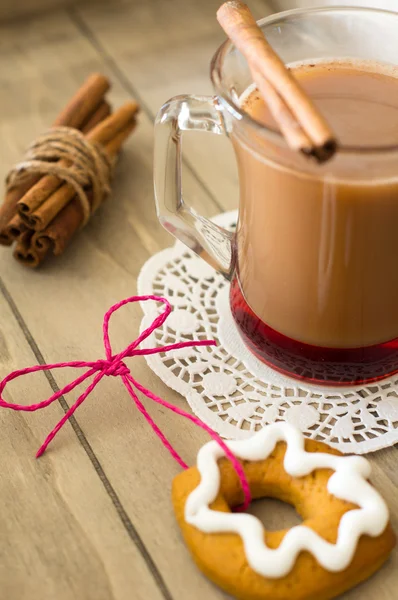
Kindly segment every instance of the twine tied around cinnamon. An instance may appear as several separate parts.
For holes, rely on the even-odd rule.
[[[100,205],[105,197],[110,191],[110,183],[113,173],[115,162],[99,144],[87,139],[82,132],[74,128],[62,126],[52,128],[38,137],[27,149],[24,158],[11,169],[6,178],[7,191],[21,184],[33,174],[53,175],[71,185],[74,189],[81,204],[83,215],[82,227],[86,224],[90,217]],[[92,190],[92,201],[90,202],[87,192],[88,189]],[[67,162],[71,166],[64,166]]]

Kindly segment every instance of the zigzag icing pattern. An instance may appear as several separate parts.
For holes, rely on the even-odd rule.
[[[360,536],[364,534],[374,537],[381,535],[388,524],[389,514],[386,504],[380,495],[367,481],[371,471],[370,463],[362,457],[353,456],[349,457],[332,455],[324,453],[309,453],[304,450],[304,438],[301,432],[287,423],[275,423],[264,428],[248,440],[227,442],[228,446],[237,457],[245,460],[256,461],[266,459],[279,441],[286,441],[287,447],[284,462],[285,471],[293,477],[304,476],[317,469],[329,468],[335,471],[329,479],[327,487],[329,493],[338,498],[355,504],[360,507],[344,514],[339,525],[336,545],[329,543],[308,527],[300,525],[290,529],[278,549],[270,549],[265,545],[263,524],[256,517],[245,513],[226,513],[212,510],[208,507],[216,498],[220,485],[220,473],[217,462],[225,454],[217,443],[212,441],[203,446],[198,453],[197,467],[201,475],[201,482],[189,496],[185,506],[185,520],[204,533],[234,532],[240,536],[244,544],[245,554],[250,567],[260,575],[270,578],[282,578],[291,571],[300,552],[308,550],[327,571],[336,572],[344,570],[352,561]]]

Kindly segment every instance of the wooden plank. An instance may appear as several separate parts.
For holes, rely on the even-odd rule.
[[[110,61],[115,61],[123,76],[139,95],[153,118],[163,103],[171,97],[181,94],[213,94],[209,73],[209,66],[213,55],[225,37],[215,18],[216,11],[220,4],[219,0],[173,0],[173,9],[170,11],[170,4],[161,0],[152,0],[148,2],[120,2],[109,5],[79,7],[71,11],[82,30],[87,31]],[[225,137],[194,132],[184,134],[184,156],[215,199],[226,210],[236,207],[238,202],[238,184],[235,160],[230,142]],[[257,19],[273,12],[264,0],[254,0],[250,4]],[[191,199],[187,196],[187,201],[191,204]]]
[[[157,223],[154,207],[152,185],[152,126],[147,117],[142,114],[139,128],[130,141],[119,166],[115,194],[117,202],[108,201],[63,257],[52,261],[37,272],[26,270],[13,261],[9,249],[1,248],[2,276],[40,348],[47,362],[102,357],[101,325],[104,312],[113,303],[136,292],[136,278],[140,268],[150,253],[171,242],[171,238]],[[135,409],[118,380],[106,380],[78,412],[78,421],[128,515],[152,556],[174,598],[185,598],[188,590],[191,600],[218,599],[224,596],[203,579],[191,562],[175,524],[169,494],[172,478],[180,469],[163,449]],[[1,176],[18,156],[20,148],[49,122],[56,110],[73,91],[84,76],[93,70],[107,70],[93,49],[62,13],[41,19],[28,26],[0,31],[11,42],[6,59],[25,66],[23,83],[10,70],[0,71],[0,91],[7,89],[0,97],[0,107],[5,101],[11,110],[0,123],[3,142]],[[197,449],[205,437],[183,423],[155,408],[151,412],[189,462],[193,460]],[[115,318],[111,331],[116,348],[121,348],[137,335],[142,313],[137,305]],[[183,400],[170,392],[148,369],[143,360],[136,360],[132,368],[144,385],[182,405]],[[218,210],[188,172],[184,187],[205,213],[214,213]],[[62,432],[40,464],[46,465],[51,459],[56,466],[63,455],[78,443]],[[22,434],[13,415],[7,415],[7,426],[12,430],[17,445]],[[117,103],[127,99],[127,94],[116,84],[111,98]],[[57,381],[61,386],[71,379],[71,372],[56,372]],[[25,461],[31,461],[37,442],[21,453]],[[29,422],[34,432],[41,415],[36,415]],[[125,597],[131,597],[133,586],[125,586]],[[113,546],[116,560],[124,548]],[[13,45],[12,41],[17,34],[20,43]],[[156,599],[156,593],[149,592],[147,597]],[[6,64],[5,55],[1,54],[0,63]],[[122,567],[129,570],[121,556]],[[21,367],[26,363],[21,355]],[[105,535],[103,545],[109,544]],[[77,397],[72,393],[69,402]]]
[[[136,278],[142,263],[149,254],[169,243],[171,239],[157,225],[153,207],[151,173],[152,133],[149,119],[143,115],[137,134],[130,141],[119,169],[115,203],[108,202],[95,217],[87,229],[83,231],[65,256],[53,261],[38,272],[25,271],[13,262],[8,249],[1,249],[2,275],[21,313],[47,361],[100,358],[103,354],[101,335],[102,315],[111,303],[136,292]],[[166,453],[138,414],[118,380],[108,378],[78,411],[77,421],[131,521],[142,538],[174,599],[217,600],[225,597],[200,575],[191,562],[174,520],[169,495],[171,479],[180,469]],[[72,92],[79,80],[92,69],[103,69],[103,59],[62,14],[58,13],[25,28],[0,31],[0,39],[8,38],[11,46],[0,48],[0,66],[9,61],[25,67],[19,79],[10,69],[0,70],[0,90],[6,89],[10,100],[0,95],[0,108],[6,101],[11,113],[0,122],[3,142],[1,173],[16,159],[21,145],[48,123],[63,99]],[[7,413],[7,427],[22,460],[53,469],[55,479],[60,477],[62,463],[66,463],[70,472],[68,484],[78,469],[67,459],[78,446],[77,439],[68,436],[68,427],[58,437],[47,455],[36,464],[31,453],[56,420],[53,410],[26,416],[26,422],[36,439],[21,447],[24,431],[15,415]],[[126,556],[118,534],[113,538],[103,529],[102,517],[93,516],[103,548],[102,572],[118,577],[118,560],[134,583],[120,583],[121,595],[114,597],[136,598],[137,573],[133,568],[134,560]],[[189,463],[193,462],[197,448],[206,438],[203,434],[165,411],[149,406],[157,422]],[[137,334],[142,314],[139,307],[134,306],[117,315],[110,331],[115,349],[122,348]],[[156,393],[181,406],[185,405],[184,400],[168,390],[149,370],[140,358],[130,362],[137,378]],[[394,563],[390,563],[375,579],[352,594],[365,592],[393,600],[395,592]],[[202,212],[215,212],[215,205],[191,174],[187,173],[185,188]],[[394,510],[394,522],[398,511],[391,481],[381,468],[376,471],[377,480]],[[89,477],[84,489],[79,488],[81,513],[89,520],[86,498],[93,485]],[[57,381],[61,386],[70,380],[71,373],[56,373]],[[120,101],[128,96],[119,84],[115,89],[113,97]],[[7,370],[33,361],[19,352],[18,362]],[[132,37],[130,28],[115,30],[114,35]],[[146,598],[157,600],[157,596],[149,589]],[[86,588],[80,580],[79,600]],[[62,548],[62,536],[55,541],[56,548]],[[170,37],[178,36],[169,25]],[[110,548],[113,554],[110,559],[105,553]],[[17,34],[19,45],[11,43]],[[30,484],[26,495],[34,493]],[[4,55],[12,46],[12,54]]]
[[[137,598],[163,600],[163,596],[136,546],[131,542],[110,498],[95,471],[89,457],[77,440],[71,427],[67,426],[63,434],[64,444],[43,460],[34,460],[34,453],[48,432],[64,414],[58,403],[45,411],[36,413],[22,413],[0,410],[0,495],[2,509],[0,515],[0,600],[67,600],[82,599],[121,600],[127,598],[126,590],[135,589]],[[23,365],[35,364],[36,359],[3,295],[0,294],[1,327],[0,332],[0,377]],[[11,402],[27,403],[46,398],[53,393],[43,373],[15,381],[5,390],[5,398]]]
[[[340,597],[349,600],[373,600],[376,598],[382,598],[386,600],[394,600],[396,597],[396,592],[398,581],[398,550],[396,546],[390,559],[371,579]],[[388,467],[388,463],[396,462],[396,448],[390,448],[390,449],[370,455],[367,458],[371,461],[373,469],[372,477],[372,481],[377,488],[382,494],[388,505],[390,510],[392,524],[396,532],[398,531],[398,511],[397,490],[398,478],[396,472],[393,474],[392,469]]]
[[[0,21],[6,22],[11,19],[20,18],[27,18],[42,11],[64,7],[74,3],[77,0],[18,0],[18,2],[11,0],[2,0],[0,4]]]
[[[93,10],[88,7],[72,12],[78,16],[77,25],[88,34],[106,60],[115,63],[132,88],[137,89],[152,116],[166,99],[179,93],[212,93],[208,75],[208,66],[210,58],[223,37],[214,20],[214,13],[219,3],[211,0],[203,3],[174,1],[175,11],[169,11],[160,0],[145,5],[120,1],[117,6]],[[212,136],[199,138],[198,134],[186,135],[185,153],[194,170],[224,208],[236,207],[237,193],[237,183],[234,159],[226,140]],[[397,529],[398,507],[395,490],[398,482],[393,470],[395,451],[391,449],[372,457],[374,468],[374,480],[386,498],[392,511],[393,523]],[[394,599],[397,580],[396,569],[398,554],[395,550],[392,560],[369,582],[346,594],[344,598],[363,598],[370,599],[380,595],[388,599]],[[249,3],[257,18],[272,12],[278,7],[276,2],[267,3],[259,1]],[[134,30],[133,39],[127,34]],[[188,18],[192,26],[186,27]],[[164,421],[167,428],[167,414]],[[156,384],[156,389],[164,389]]]

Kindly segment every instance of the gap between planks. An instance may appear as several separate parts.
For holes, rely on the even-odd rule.
[[[134,543],[144,560],[150,572],[165,600],[174,600],[162,576],[143,541],[123,506],[114,488],[107,477],[101,464],[74,415],[72,415],[68,420],[80,444],[83,448],[88,457],[106,492],[110,498],[118,516],[131,541]],[[28,344],[32,351],[39,365],[46,365],[45,360],[24,319],[3,281],[0,276],[0,290]],[[59,392],[59,388],[51,371],[42,371],[54,393]],[[70,408],[63,395],[58,400],[61,407],[65,414]]]
[[[80,444],[83,448],[113,505],[122,524],[130,539],[134,543],[147,565],[148,569],[165,600],[174,600],[161,574],[133,523],[129,517],[116,492],[109,480],[100,462],[87,439],[76,418],[73,416],[68,420]],[[83,36],[127,93],[138,101],[147,117],[154,123],[155,116],[146,103],[137,89],[133,86],[115,60],[105,49],[88,24],[75,8],[64,9],[64,11],[82,36]],[[0,291],[13,314],[20,329],[39,364],[45,364],[44,358],[23,317],[2,279],[0,277]],[[222,206],[203,180],[189,160],[184,157],[183,161],[185,166],[217,208],[222,212]],[[44,374],[53,392],[58,392],[59,388],[53,375],[50,371],[45,371]],[[62,395],[58,401],[65,414],[70,406]]]
[[[124,90],[139,103],[142,110],[154,124],[156,116],[149,107],[138,90],[133,85],[126,76],[122,69],[111,55],[106,50],[83,17],[79,14],[78,9],[71,7],[65,11],[78,30],[87,40],[103,61],[114,75]],[[183,154],[182,161],[185,167],[193,176],[204,191],[212,201],[220,212],[224,211],[223,207],[201,177],[189,160]]]

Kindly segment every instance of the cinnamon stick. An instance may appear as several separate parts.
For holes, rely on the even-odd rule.
[[[134,101],[126,104],[106,119],[100,123],[92,130],[87,135],[87,139],[107,147],[107,144],[112,143],[110,154],[114,154],[115,138],[120,134],[123,140],[127,137],[132,130],[135,124],[135,118],[138,110],[138,106]],[[53,193],[34,211],[29,215],[29,226],[37,231],[43,230],[66,205],[71,201],[75,194],[75,190],[70,184],[64,183]],[[120,149],[121,143],[116,142],[116,148]]]
[[[109,80],[102,75],[98,74],[94,74],[89,77],[83,85],[71,99],[55,120],[52,126],[67,126],[79,128],[93,116],[102,102],[104,95],[110,86]],[[10,245],[12,241],[4,230],[17,212],[17,203],[28,191],[32,187],[41,179],[41,175],[31,175],[24,183],[9,190],[7,193],[3,203],[0,207],[0,244]]]
[[[136,118],[132,120],[112,138],[105,144],[105,149],[109,156],[112,157],[116,156],[120,151],[123,144],[130,135],[135,128],[137,124]]]
[[[31,246],[40,250],[44,246],[52,248],[53,254],[57,256],[62,254],[68,245],[73,236],[80,228],[84,217],[83,212],[79,198],[75,195],[71,201],[63,208],[43,231],[35,232],[33,236]],[[92,193],[88,191],[88,199],[92,204]]]
[[[247,60],[253,79],[280,128],[288,144],[295,150],[299,150],[306,154],[314,157],[321,163],[332,157],[337,148],[337,143],[329,126],[308,96],[267,41],[246,4],[238,0],[229,0],[218,9],[217,18],[221,26],[234,44]]]
[[[62,182],[59,178],[53,175],[40,176],[36,184],[31,186],[17,203],[17,209],[21,217],[28,226],[30,225],[30,215],[53,193],[61,186]],[[84,132],[88,132],[95,127],[110,114],[110,106],[107,102],[103,101],[98,107],[94,113],[90,115],[86,123],[81,130]],[[62,160],[58,162],[60,166],[65,167],[71,166],[67,160]]]
[[[25,183],[9,190],[6,195],[3,203],[0,207],[0,244],[10,246],[14,240],[9,234],[8,226],[10,222],[17,214],[17,203],[22,196],[40,179],[40,175],[35,175],[26,179]]]
[[[139,111],[139,107],[137,103],[132,101],[126,103],[106,119],[100,123],[91,131],[87,135],[87,140],[101,144],[105,146],[119,133],[131,125],[132,121],[134,121]]]
[[[15,214],[13,218],[9,222],[3,229],[0,233],[0,242],[4,245],[9,245],[15,240],[19,238],[21,234],[27,230],[27,227],[18,214]]]
[[[73,236],[80,228],[83,222],[84,216],[80,201],[75,194],[72,199],[55,217],[44,230],[35,232],[31,241],[31,246],[40,250],[44,244],[47,248],[47,252],[51,248],[55,256],[63,253]],[[137,123],[134,121],[112,139],[108,143],[105,148],[110,155],[116,155],[120,150],[125,140],[134,128]],[[89,191],[87,195],[92,206],[92,193]],[[42,254],[42,261],[46,255]]]
[[[89,76],[85,82],[80,88],[69,102],[65,108],[58,116],[53,125],[54,127],[61,126],[66,124],[70,127],[80,129],[84,123],[93,115],[102,101],[105,94],[110,89],[110,82],[104,75],[96,73]]]
[[[92,129],[99,123],[106,118],[111,114],[111,107],[109,103],[104,100],[98,107],[92,116],[85,122],[81,128],[81,130],[84,134],[88,133]]]
[[[31,187],[21,199],[17,203],[17,210],[22,220],[29,226],[31,225],[30,218],[31,213],[41,206],[45,200],[61,186],[62,182],[59,178],[54,175],[41,176],[41,177],[37,183]],[[69,162],[61,159],[60,166],[69,166]]]
[[[39,266],[49,251],[51,246],[50,241],[44,239],[39,248],[32,243],[33,232],[29,229],[21,235],[16,244],[13,255],[20,263],[33,268]]]
[[[26,264],[33,262],[33,256],[29,253],[30,248],[30,244],[33,233],[31,230],[27,230],[21,235],[16,244],[14,251],[14,257],[18,259],[18,261],[22,262]]]

